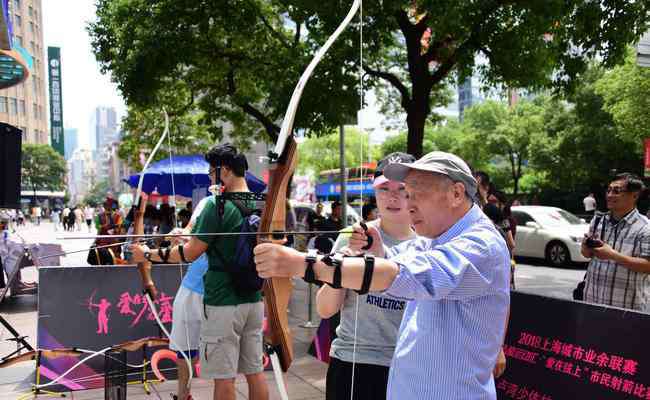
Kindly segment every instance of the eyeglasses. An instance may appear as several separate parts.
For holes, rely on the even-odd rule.
[[[375,193],[379,196],[386,197],[392,197],[400,199],[407,199],[408,195],[407,191],[403,188],[402,188],[398,190],[391,190],[387,188],[377,188]]]
[[[611,193],[616,195],[627,192],[629,191],[624,188],[619,186],[609,186],[606,191],[607,194]]]

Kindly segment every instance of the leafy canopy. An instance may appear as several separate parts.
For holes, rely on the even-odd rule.
[[[62,156],[49,145],[39,144],[24,144],[22,147],[22,159],[21,163],[22,175],[22,185],[30,188],[34,190],[40,189],[45,190],[63,190],[65,186],[66,165],[65,160]]]

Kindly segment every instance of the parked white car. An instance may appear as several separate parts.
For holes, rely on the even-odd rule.
[[[588,262],[589,260],[580,254],[581,243],[590,226],[584,220],[565,210],[556,207],[538,206],[516,206],[511,209],[513,218],[517,221],[515,241],[516,246],[514,252],[515,256],[543,258],[553,267],[561,267],[571,262]]]

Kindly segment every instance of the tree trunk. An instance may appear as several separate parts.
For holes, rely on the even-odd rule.
[[[513,182],[514,183],[513,188],[513,197],[518,195],[519,186],[518,188],[519,181],[522,175],[521,171],[522,163],[522,153],[514,153],[517,155],[516,160],[514,156],[515,155],[511,155],[511,159]],[[514,165],[516,161],[516,166]]]
[[[423,146],[424,130],[426,119],[426,114],[423,112],[410,111],[407,115],[408,136],[407,143],[407,152],[417,158],[420,158],[423,154]]]
[[[415,81],[413,87],[413,94],[407,112],[408,137],[407,142],[407,152],[417,158],[423,157],[423,146],[424,132],[427,118],[430,112],[429,99],[431,87],[426,84],[421,84],[419,87]]]
[[[516,163],[516,158],[517,154],[515,153],[511,150],[512,151],[509,151],[508,157],[510,162],[511,170],[511,175],[513,179],[513,195],[517,195],[518,191],[518,182],[520,177],[517,170],[515,163]]]

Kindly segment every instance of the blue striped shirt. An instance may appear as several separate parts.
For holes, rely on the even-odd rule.
[[[503,341],[509,304],[510,257],[504,240],[478,206],[474,206],[447,231],[434,240],[420,237],[392,248],[387,253],[388,257],[399,265],[399,272],[391,287],[386,291],[392,296],[409,300],[401,325],[389,375],[388,400],[407,399],[472,400],[497,399],[492,371]]]

